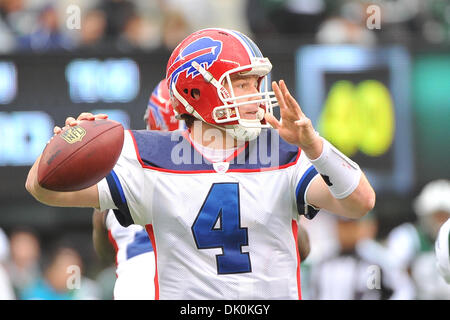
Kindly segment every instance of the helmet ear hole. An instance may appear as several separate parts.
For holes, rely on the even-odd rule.
[[[190,93],[193,99],[194,98],[195,100],[199,100],[200,98],[200,90],[198,89],[191,89]]]
[[[183,93],[186,94],[188,94],[189,91],[186,87],[184,90],[183,88]]]

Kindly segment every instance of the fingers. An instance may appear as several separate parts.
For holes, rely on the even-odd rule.
[[[295,121],[303,118],[304,116],[303,112],[302,112],[300,107],[297,102],[294,98],[290,93],[284,81],[280,80],[278,85],[276,82],[272,82],[272,87],[280,106],[280,112],[281,118],[290,121]]]
[[[95,116],[91,113],[84,112],[80,114],[77,118],[78,121],[85,120],[95,120]]]
[[[264,117],[268,124],[269,123],[273,128],[278,129],[281,127],[281,124],[273,115],[266,113]]]
[[[278,102],[280,109],[280,116],[282,119],[289,118],[290,115],[285,101],[284,96],[281,90],[279,85],[274,81],[272,83],[272,87]]]
[[[108,115],[104,114],[99,114],[95,115],[95,120],[103,119],[107,119],[108,117]]]
[[[92,113],[84,112],[79,115],[76,120],[74,117],[67,117],[65,121],[65,127],[78,125],[82,120],[86,120],[91,121],[96,120],[107,119],[108,115],[104,114],[100,114],[94,115]],[[61,128],[57,126],[55,126],[53,131],[55,135],[61,132],[63,128]]]
[[[283,95],[280,88],[277,83],[278,82],[273,81],[272,84],[272,88],[277,99],[279,104],[279,106],[281,110],[286,108],[286,103],[285,103]]]
[[[65,126],[73,126],[78,124],[76,120],[72,117],[67,117],[65,121]]]
[[[297,126],[304,129],[309,129],[307,128],[312,127],[311,120],[308,118],[304,117],[294,122],[296,126]]]

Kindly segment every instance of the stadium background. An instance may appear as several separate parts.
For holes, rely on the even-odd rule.
[[[371,140],[371,144],[380,144],[380,150],[365,151],[359,146],[348,154],[366,170],[377,191],[376,213],[380,224],[378,239],[382,240],[392,228],[403,222],[416,220],[411,202],[427,182],[440,178],[450,178],[450,138],[448,121],[450,114],[450,4],[444,0],[412,1],[300,1],[251,0],[91,1],[0,0],[0,226],[8,234],[18,227],[29,226],[39,235],[44,256],[49,245],[63,239],[77,247],[85,262],[85,273],[93,278],[104,268],[92,250],[91,209],[54,208],[41,205],[27,193],[24,187],[27,172],[49,138],[54,125],[62,125],[66,116],[88,111],[102,110],[129,128],[141,129],[145,127],[143,117],[151,91],[163,76],[170,51],[177,42],[193,30],[213,26],[234,28],[250,35],[273,64],[272,79],[285,79],[306,113],[321,130],[337,134],[352,122],[331,123],[321,119],[326,107],[348,116],[348,110],[340,109],[347,101],[360,105],[372,97],[386,104],[385,118],[374,118],[385,124],[373,129],[384,141]],[[381,8],[379,29],[369,30],[368,22],[373,15],[368,8],[372,3]],[[372,90],[358,91],[358,85],[367,80],[375,81]],[[354,143],[343,137],[341,147],[354,149]],[[81,26],[77,29],[74,16],[79,8]],[[358,135],[358,129],[351,129],[348,135]],[[382,130],[393,131],[385,135]]]

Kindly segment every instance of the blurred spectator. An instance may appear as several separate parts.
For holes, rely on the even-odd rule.
[[[0,227],[0,300],[14,300],[15,298],[14,290],[11,282],[10,277],[5,267],[5,263],[9,257],[9,252],[10,250],[9,245],[9,241],[6,235]]]
[[[105,0],[100,4],[99,9],[103,11],[106,17],[106,30],[105,34],[108,39],[118,39],[121,34],[125,28],[128,21],[132,17],[136,14],[136,9],[134,3],[128,0]]]
[[[0,48],[0,53],[7,53],[16,49],[16,41],[18,37],[24,33],[23,22],[26,20],[22,19],[25,17],[24,10],[24,5],[23,0],[0,0],[0,41],[1,45]]]
[[[34,232],[26,228],[22,228],[13,231],[10,235],[10,252],[11,258],[7,264],[7,269],[10,275],[13,286],[17,297],[20,297],[23,290],[33,283],[35,279],[39,278],[41,273],[39,263],[41,255],[41,251],[39,239]]]
[[[81,22],[81,27],[78,42],[78,48],[83,49],[98,47],[104,42],[104,38],[106,27],[106,17],[104,12],[100,10],[94,9],[95,10],[90,10],[82,17]]]
[[[440,228],[450,217],[450,180],[436,180],[427,184],[416,199],[414,203],[414,209],[418,219],[416,224],[404,223],[393,229],[389,234],[386,242],[390,255],[390,260],[399,270],[404,270],[410,274],[414,282],[416,289],[416,299],[439,299],[450,300],[450,286],[446,284],[442,277],[439,276],[434,251],[434,245]]]
[[[17,50],[70,50],[78,45],[82,48],[116,47],[123,52],[136,49],[153,50],[162,45],[171,49],[179,38],[196,30],[213,26],[239,30],[245,33],[252,32],[255,37],[280,36],[309,41],[315,38],[321,43],[343,43],[373,45],[378,41],[399,42],[411,42],[420,39],[437,44],[450,43],[450,2],[446,0],[372,0],[217,0],[213,1],[203,0],[63,0],[59,1],[43,0],[0,0],[0,53],[7,53]],[[66,26],[69,5],[78,7],[82,17],[81,21],[82,29],[71,29]],[[367,8],[374,5],[380,9],[381,30],[369,30],[366,24],[371,13]]]
[[[352,44],[368,46],[374,46],[377,42],[376,30],[370,30],[367,26],[367,20],[369,16],[367,12],[367,7],[372,3],[366,3],[360,0],[345,0],[338,2],[340,4],[330,9],[326,19],[318,26],[316,36],[316,41],[322,44]],[[381,13],[380,17],[384,17]]]
[[[99,287],[100,293],[100,300],[114,300],[114,285],[117,278],[116,271],[116,267],[114,263],[109,266],[102,269],[102,271],[97,274],[95,280]]]
[[[326,12],[327,5],[325,0],[247,0],[247,17],[249,21],[252,32],[256,35],[263,35],[268,33],[272,33],[288,35],[305,36],[313,36],[316,32],[320,23],[324,20]]]
[[[22,50],[28,50],[39,51],[63,49],[71,49],[73,45],[72,41],[63,34],[60,30],[60,24],[59,17],[55,9],[52,5],[47,5],[40,11],[36,27],[30,34],[19,37],[18,42],[18,48]]]
[[[82,275],[83,266],[81,257],[75,249],[64,246],[59,246],[51,253],[44,267],[44,272],[43,277],[38,279],[21,294],[21,299],[26,300],[73,300],[98,299],[100,295],[99,289],[95,283]]]
[[[404,292],[406,287],[400,281],[407,281],[407,277],[391,273],[388,266],[385,262],[385,249],[374,240],[377,232],[377,224],[373,212],[361,219],[356,220],[337,218],[336,225],[336,234],[339,246],[339,251],[329,257],[325,257],[319,262],[311,266],[311,272],[309,283],[308,299],[331,300],[367,300],[400,299],[408,298],[408,294]]]
[[[186,36],[190,34],[191,27],[188,22],[185,18],[183,14],[178,11],[172,10],[165,13],[162,30],[163,37],[162,40],[163,46],[170,51],[172,51]]]
[[[159,46],[159,37],[155,34],[157,30],[149,21],[142,16],[134,14],[128,18],[120,35],[117,42],[117,48],[123,51],[127,51],[135,49],[151,49]]]
[[[0,0],[0,20],[2,20],[5,27],[16,37],[27,33],[31,28],[34,21],[33,17],[33,13],[26,8],[23,0]]]
[[[248,23],[245,11],[247,2],[239,0],[218,0],[214,1],[202,0],[167,0],[161,2],[161,9],[164,14],[164,18],[162,22],[163,46],[172,51],[178,43],[191,33],[197,30],[210,27],[234,29],[246,33],[250,32]]]
[[[374,32],[368,29],[364,26],[342,18],[337,17],[327,19],[324,23],[320,25],[319,29],[316,35],[317,42],[324,44],[352,44],[368,46],[372,46],[376,44],[377,39]]]
[[[213,9],[213,1],[205,0],[166,0],[160,2],[164,13],[170,13],[174,11],[178,12],[178,14],[182,16],[186,24],[191,28],[188,32],[188,34],[196,30],[202,29],[208,26],[215,26],[215,22],[214,19],[215,13]]]
[[[450,2],[447,0],[429,0],[431,1],[420,2],[419,5],[421,6],[420,15],[422,19],[421,30],[421,35],[428,41],[435,44],[450,43]]]
[[[0,53],[7,53],[11,51],[15,48],[15,38],[16,36],[10,26],[8,20],[8,16],[11,11],[17,11],[17,9],[21,9],[21,7],[17,7],[15,6],[11,7],[9,1],[4,0],[0,0],[0,43],[2,44],[0,47]]]
[[[249,22],[247,18],[246,9],[247,4],[246,1],[238,0],[220,0],[216,1],[210,1],[212,8],[212,13],[213,13],[207,26],[213,26],[217,27],[230,29],[237,30],[245,34],[251,34]]]

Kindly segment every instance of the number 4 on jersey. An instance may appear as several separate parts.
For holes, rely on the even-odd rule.
[[[238,183],[215,183],[212,186],[192,226],[192,232],[198,249],[222,248],[223,254],[216,255],[217,269],[218,274],[226,274],[251,272],[251,265],[249,253],[242,252],[242,246],[248,246],[248,232],[247,228],[242,228],[240,224],[240,216],[239,187]]]

